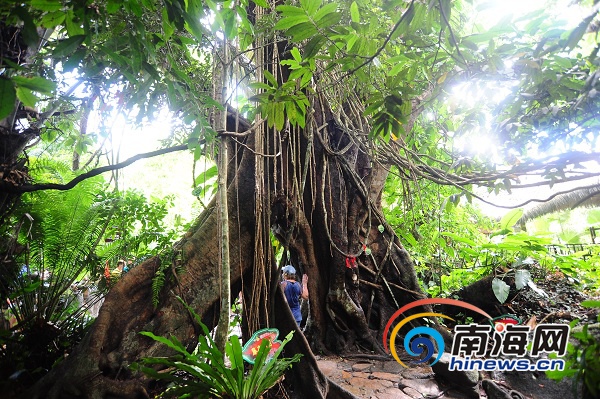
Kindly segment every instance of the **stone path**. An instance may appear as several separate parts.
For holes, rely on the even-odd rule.
[[[468,396],[458,391],[455,387],[445,386],[435,379],[431,368],[426,366],[405,368],[395,361],[349,359],[318,357],[318,364],[325,375],[344,388],[360,398],[369,399],[408,399],[441,398],[461,399],[471,397],[480,397],[476,394]]]
[[[444,374],[445,378],[435,378],[431,367],[424,366],[405,368],[394,360],[367,360],[359,358],[317,357],[319,366],[326,376],[361,399],[463,399],[467,398],[488,399],[569,399],[573,398],[571,382],[567,380],[558,382],[550,380],[542,372],[510,372],[504,373],[496,372],[480,374],[457,374],[445,372],[440,365],[444,363],[441,359],[435,369],[439,376]]]

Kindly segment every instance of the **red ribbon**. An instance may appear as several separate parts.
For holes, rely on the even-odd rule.
[[[356,258],[354,257],[346,257],[346,262],[345,260],[346,266],[346,267],[350,269],[355,268],[357,268],[356,262]]]

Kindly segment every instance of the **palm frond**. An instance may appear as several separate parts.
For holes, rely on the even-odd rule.
[[[600,185],[590,188],[577,189],[571,192],[559,195],[550,200],[528,210],[524,212],[518,223],[524,223],[528,221],[545,215],[564,210],[569,210],[581,207],[600,207]]]

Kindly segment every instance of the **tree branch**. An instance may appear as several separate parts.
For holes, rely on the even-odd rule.
[[[7,192],[21,194],[21,193],[45,190],[60,190],[62,191],[71,189],[81,182],[90,178],[106,172],[123,168],[141,159],[151,158],[156,156],[188,149],[188,145],[180,145],[172,147],[166,148],[146,153],[136,155],[122,162],[112,165],[105,166],[94,169],[91,170],[78,176],[66,184],[46,183],[16,186],[5,182],[0,182],[0,190]]]

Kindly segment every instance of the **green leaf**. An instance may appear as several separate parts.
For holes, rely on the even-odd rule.
[[[268,85],[268,84],[261,82],[253,82],[248,85],[249,87],[250,88],[254,90],[260,89],[267,90],[273,90],[273,87]]]
[[[142,5],[141,2],[134,0],[130,0],[125,2],[124,1],[124,5],[125,9],[134,14],[138,18],[142,17],[143,11]]]
[[[200,174],[196,177],[195,182],[196,185],[202,184],[206,184],[209,180],[217,176],[218,175],[218,171],[216,165],[214,165],[208,169],[204,172]]]
[[[335,3],[328,3],[323,7],[315,14],[313,18],[315,22],[319,22],[320,21],[331,14],[336,14],[337,9],[338,5]]]
[[[351,20],[356,23],[360,23],[360,16],[358,6],[356,2],[357,1],[353,1],[350,7]]]
[[[326,42],[328,40],[323,36],[318,35],[314,37],[309,41],[305,47],[304,56],[306,58],[310,58],[315,56]]]
[[[321,18],[320,17],[317,23],[317,27],[321,29],[329,27],[334,25],[338,23],[341,19],[342,14],[337,12],[334,12],[326,14]]]
[[[507,299],[510,291],[510,286],[503,281],[495,277],[492,281],[492,287],[494,294],[500,303],[504,303]]]
[[[174,32],[174,28],[172,24],[170,22],[168,18],[168,13],[166,8],[163,8],[162,13],[162,28],[164,36],[164,40],[167,41],[169,40]]]
[[[254,3],[259,6],[265,8],[270,8],[270,7],[269,3],[265,0],[254,0]]]
[[[28,46],[33,48],[37,47],[39,41],[39,37],[37,33],[37,28],[33,19],[27,10],[22,7],[20,7],[14,10],[14,12],[23,22],[23,26],[21,30],[22,35],[23,39]]]
[[[40,77],[33,77],[29,78],[20,76],[14,76],[13,80],[17,86],[22,87],[38,92],[46,94],[53,92],[56,88],[56,83],[50,80]]]
[[[71,37],[83,35],[86,33],[83,27],[81,22],[79,22],[77,17],[72,10],[69,10],[66,15],[65,25],[66,25],[68,35]]]
[[[400,23],[394,32],[391,36],[392,39],[396,39],[399,35],[404,34],[409,31],[409,27],[413,19],[415,14],[415,10],[412,2],[411,4],[402,16]]]
[[[224,21],[224,32],[226,37],[231,39],[237,31],[237,16],[235,12],[231,9],[223,9],[222,13]]]
[[[286,30],[292,27],[302,23],[308,22],[310,21],[307,15],[293,15],[295,16],[286,17],[279,20],[275,26],[274,29],[279,30]]]
[[[504,230],[507,229],[511,229],[518,221],[522,216],[524,212],[523,209],[519,208],[517,209],[512,210],[505,215],[504,215],[500,221],[500,228]]]
[[[346,45],[346,49],[349,51],[351,51],[356,43],[360,37],[358,34],[350,34],[345,37],[347,38]],[[401,64],[397,64],[394,68],[398,67],[402,67],[402,65]],[[391,72],[389,73],[393,75]]]
[[[32,0],[30,3],[31,7],[42,11],[57,11],[61,10],[63,6],[61,1],[59,0]]]
[[[463,243],[473,247],[477,246],[476,245],[476,243],[472,240],[468,238],[460,236],[457,234],[449,232],[442,232],[441,235],[449,237],[454,241],[459,243]]]
[[[409,232],[406,232],[400,231],[400,234],[402,238],[406,240],[411,247],[416,248],[418,247],[418,244],[416,240],[413,235]]]
[[[588,308],[600,308],[600,300],[588,300],[581,302],[581,306]]]
[[[106,7],[106,11],[110,14],[114,14],[116,12],[121,8],[123,4],[122,0],[108,0]]]
[[[41,26],[48,28],[53,28],[63,23],[65,19],[65,13],[61,11],[56,11],[54,12],[49,12],[43,15],[40,22]]]
[[[266,70],[264,71],[264,75],[268,82],[271,83],[272,86],[277,87],[278,87],[278,84],[276,79],[272,73]]]
[[[286,34],[293,37],[293,41],[298,42],[302,41],[316,34],[317,34],[317,30],[315,26],[310,22],[305,22],[294,26],[287,30]]]
[[[1,120],[8,116],[13,110],[15,106],[16,98],[16,92],[15,87],[13,82],[3,77],[0,77],[0,120]]]
[[[150,337],[151,338],[156,341],[164,344],[170,348],[174,350],[183,354],[186,354],[187,352],[183,346],[182,344],[177,341],[173,341],[172,339],[168,339],[164,337],[155,335],[151,332],[143,331],[139,333],[139,334]]]
[[[576,47],[584,35],[587,31],[589,25],[595,16],[595,14],[592,14],[581,22],[570,34],[567,43],[566,47],[572,50]]]
[[[515,270],[515,285],[518,291],[519,290],[520,290],[526,286],[531,280],[531,274],[528,270],[524,270],[523,269],[519,270]]]
[[[301,8],[289,5],[281,5],[276,7],[276,10],[283,14],[284,16],[305,15],[305,11]]]
[[[19,100],[26,106],[31,107],[33,108],[38,100],[38,99],[29,89],[22,87],[17,87],[16,90],[16,94]]]
[[[285,113],[284,111],[285,103],[281,102],[279,102],[271,105],[274,107],[274,122],[275,126],[278,130],[282,130],[284,126],[285,122]]]
[[[442,27],[447,25],[446,21],[450,22],[452,20],[451,17],[451,13],[452,9],[451,0],[439,0],[440,8],[440,19]]]
[[[321,0],[300,0],[300,3],[303,9],[307,12],[309,16],[313,16],[317,11],[319,8],[321,4]]]
[[[204,15],[203,14],[202,6],[195,1],[189,1],[188,4],[187,12],[183,13],[183,17],[185,21],[185,26],[187,30],[195,36],[195,38],[201,41],[203,40],[205,29],[200,21],[199,15],[200,16]]]
[[[293,47],[291,51],[290,52],[295,61],[299,62],[298,63],[302,62],[302,57],[301,57],[299,49],[297,47]]]
[[[53,57],[60,58],[65,56],[70,55],[75,52],[82,43],[83,43],[87,36],[85,35],[76,35],[60,41],[58,45],[57,45],[52,53]]]

